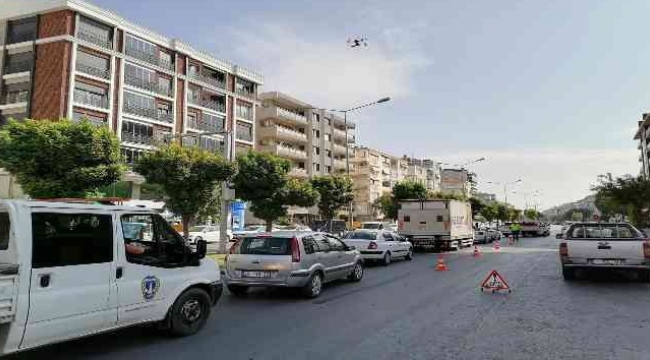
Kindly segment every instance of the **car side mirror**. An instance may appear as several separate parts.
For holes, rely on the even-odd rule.
[[[356,250],[356,246],[347,246],[347,250]]]
[[[196,243],[196,253],[199,259],[204,259],[207,253],[207,241],[205,240],[198,240]]]
[[[555,235],[556,239],[563,239],[564,237],[562,233],[559,233]]]

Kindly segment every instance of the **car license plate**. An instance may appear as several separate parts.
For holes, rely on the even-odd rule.
[[[243,271],[242,274],[243,277],[254,278],[268,278],[272,277],[272,273],[268,271]]]
[[[619,265],[623,262],[619,259],[592,259],[592,264],[599,265]]]

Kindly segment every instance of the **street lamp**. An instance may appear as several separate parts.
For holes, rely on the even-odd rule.
[[[344,117],[344,121],[346,141],[346,174],[349,180],[350,178],[350,169],[349,148],[349,144],[347,144],[348,127],[347,118],[347,113],[355,111],[367,107],[390,101],[390,97],[385,97],[376,101],[368,103],[358,106],[343,110],[339,109],[332,109],[309,107],[296,109],[299,110],[319,110],[331,112],[343,113]],[[351,229],[353,224],[352,205],[353,205],[351,201],[348,207],[348,213],[350,228]]]
[[[540,195],[540,191],[539,190],[535,190],[530,192],[524,192],[520,191],[518,192],[514,190],[511,192],[514,194],[521,194],[524,196],[525,204],[525,209],[528,209],[529,203],[528,201],[529,197],[537,196]]]
[[[493,182],[489,181],[485,183],[488,184],[499,185],[503,185],[504,200],[506,205],[508,204],[507,199],[507,186],[509,185],[513,185],[519,183],[523,181],[522,179],[516,179],[518,180],[507,182]]]

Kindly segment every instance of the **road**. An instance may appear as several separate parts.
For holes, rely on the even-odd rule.
[[[256,290],[244,298],[236,298],[226,293],[215,310],[210,321],[200,334],[185,338],[171,338],[161,335],[151,328],[135,328],[52,346],[16,356],[11,359],[178,359],[226,359],[230,360],[303,359],[567,359],[650,359],[650,317],[649,304],[650,286],[636,281],[633,276],[613,276],[605,278],[585,278],[571,283],[563,282],[559,271],[556,248],[558,239],[548,238],[525,239],[516,247],[503,246],[497,254],[487,245],[481,258],[473,258],[469,249],[445,255],[450,271],[434,272],[436,254],[419,254],[412,262],[400,261],[385,267],[370,267],[360,283],[337,283],[326,287],[320,298],[308,301],[286,291]],[[491,269],[497,269],[514,289],[512,294],[493,294],[478,292],[478,285]]]

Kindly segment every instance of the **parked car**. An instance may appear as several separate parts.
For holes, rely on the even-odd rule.
[[[578,223],[570,225],[565,233],[556,234],[557,239],[562,239],[559,245],[559,252],[562,269],[562,275],[565,280],[573,280],[577,269],[602,269],[619,270],[623,269],[637,272],[639,279],[645,282],[650,282],[650,243],[643,234],[631,225],[626,223]]]
[[[239,237],[251,234],[260,233],[264,232],[267,226],[263,225],[248,225],[242,230],[234,231],[233,233],[233,237]]]
[[[228,290],[235,295],[244,295],[250,287],[278,287],[301,288],[305,297],[314,298],[320,295],[323,283],[341,279],[360,281],[363,276],[363,260],[358,250],[348,246],[335,236],[319,232],[276,231],[278,232],[245,235],[234,244],[225,260],[225,276]]]
[[[503,235],[501,232],[495,229],[483,229],[475,231],[474,237],[474,243],[483,244],[491,243],[497,240],[500,240]]]
[[[218,226],[210,225],[199,225],[189,228],[189,234],[188,241],[192,244],[199,240],[204,240],[208,243],[214,243],[220,241],[220,229]],[[232,231],[228,230],[227,235],[229,242],[232,238]]]
[[[392,259],[401,257],[407,260],[411,260],[413,256],[413,248],[411,243],[405,238],[400,236],[396,233],[386,230],[359,229],[350,232],[345,235],[343,240],[347,245],[356,247],[360,252],[364,260],[379,261],[384,265],[389,265],[392,261]]]

